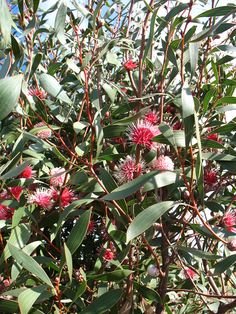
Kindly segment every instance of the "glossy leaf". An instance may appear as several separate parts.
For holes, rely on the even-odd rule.
[[[25,253],[20,249],[16,247],[9,243],[8,244],[9,250],[12,256],[13,256],[17,263],[18,263],[23,266],[22,267],[26,269],[34,275],[36,276],[48,285],[52,287],[54,286],[46,273],[40,265],[29,255]]]
[[[52,76],[48,74],[44,73],[39,76],[40,83],[45,90],[47,92],[52,96],[66,103],[71,104],[72,104],[72,102],[65,92],[62,87],[56,79]]]
[[[236,254],[232,254],[216,264],[214,268],[214,275],[219,275],[226,271],[233,265],[236,263]]]
[[[70,233],[70,234],[66,243],[66,245],[68,248],[71,254],[73,255],[81,244],[83,240],[86,235],[88,227],[90,220],[91,212],[90,210],[86,210],[80,217],[76,224],[74,226]]]
[[[36,286],[38,287],[34,287],[27,289],[21,293],[18,297],[18,301],[20,309],[22,314],[28,314],[30,310],[31,310],[33,305],[42,293],[44,291],[47,289],[47,286]]]
[[[82,309],[81,314],[97,314],[97,313],[101,314],[106,312],[114,306],[120,299],[122,297],[123,291],[122,289],[118,289],[114,290],[110,290],[102,295],[98,298],[94,300],[95,301],[83,310]]]
[[[17,75],[12,77],[7,77],[3,79],[0,80],[0,120],[3,120],[8,114],[12,112],[17,103],[18,99],[20,95],[23,76],[21,75]]]
[[[165,213],[172,207],[173,207],[174,203],[173,201],[167,201],[159,203],[158,203],[151,206],[145,209],[140,213],[136,216],[129,226],[127,232],[127,242],[128,242],[135,238],[144,232],[149,228]]]
[[[134,193],[140,188],[148,181],[157,174],[158,174],[158,171],[152,171],[152,172],[145,174],[139,177],[138,177],[130,182],[126,183],[112,191],[111,193],[103,197],[104,200],[116,200],[123,199],[130,195]]]
[[[222,258],[222,256],[216,255],[209,252],[203,251],[189,247],[178,246],[178,250],[186,252],[191,254],[201,259],[210,260],[216,260]]]

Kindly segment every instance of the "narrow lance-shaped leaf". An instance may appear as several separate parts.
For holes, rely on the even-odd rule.
[[[216,264],[214,268],[215,268],[214,271],[214,275],[219,275],[226,271],[227,270],[233,265],[236,263],[236,254],[232,254],[234,255],[231,255],[227,257],[221,261]]]
[[[123,293],[123,290],[121,289],[118,289],[114,290],[110,290],[107,292],[103,294],[91,303],[88,307],[83,310],[82,310],[81,314],[95,314],[99,313],[100,314],[105,313],[115,305],[120,299]]]
[[[23,76],[22,75],[18,75],[13,77],[8,77],[0,80],[0,120],[4,119],[4,118],[9,115],[16,105],[20,95],[22,83]]]
[[[28,314],[28,313],[32,308],[33,305],[39,297],[47,288],[47,286],[45,286],[41,285],[43,286],[34,287],[27,289],[21,293],[18,297],[18,301],[20,309],[22,314]]]
[[[144,232],[149,228],[166,212],[174,205],[174,201],[167,201],[159,203],[158,203],[151,206],[145,209],[140,213],[136,216],[129,226],[127,232],[127,242],[129,242],[130,241]]]
[[[67,241],[66,245],[70,251],[72,255],[73,255],[78,248],[82,242],[87,232],[88,227],[90,220],[91,212],[89,209],[82,214],[77,222],[71,231]]]
[[[54,24],[55,29],[55,33],[59,41],[64,45],[66,44],[64,29],[65,25],[67,10],[67,6],[65,2],[63,1],[58,9],[55,20],[55,26]]]
[[[5,47],[10,43],[11,37],[11,29],[13,22],[6,0],[0,0],[0,10],[1,14],[0,23],[0,29],[1,37],[0,46],[4,48]]]
[[[146,182],[160,172],[158,171],[152,171],[152,172],[145,174],[137,178],[132,181],[125,184],[119,187],[114,190],[109,194],[103,197],[104,200],[116,200],[123,199],[130,195],[134,193],[146,183]]]
[[[29,255],[25,253],[20,249],[8,243],[9,250],[11,254],[16,261],[18,263],[34,275],[36,276],[48,285],[52,287],[53,287],[53,284],[52,284],[50,279],[46,273],[40,265]]]
[[[72,256],[71,253],[66,244],[65,242],[64,245],[64,250],[66,262],[68,270],[68,273],[69,277],[71,283],[72,280],[73,264]]]

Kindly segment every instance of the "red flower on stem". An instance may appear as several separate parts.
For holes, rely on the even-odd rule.
[[[124,63],[124,67],[127,71],[131,71],[137,68],[138,64],[137,66],[137,63],[132,61],[133,60],[129,60]]]

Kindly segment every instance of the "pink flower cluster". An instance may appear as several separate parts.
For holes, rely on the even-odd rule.
[[[49,188],[37,188],[35,192],[29,196],[28,201],[29,204],[35,204],[44,209],[48,210],[52,209],[53,206],[58,205],[65,207],[69,205],[75,199],[73,191],[70,190],[66,187],[62,189],[63,184],[65,183],[66,177],[66,171],[64,168],[56,167],[58,168],[53,168],[50,172],[51,177],[50,182],[51,187]],[[59,186],[60,190],[55,189]],[[67,179],[68,180],[69,179],[69,175],[68,174]]]
[[[233,226],[236,226],[236,212],[235,210],[233,211],[227,211],[224,215],[222,219],[225,227],[227,228],[225,229],[231,232],[236,233],[236,228]]]
[[[151,119],[149,117],[149,120],[139,120],[135,123],[129,127],[127,132],[130,140],[134,144],[142,146],[148,149],[156,148],[157,146],[156,144],[152,142],[153,137],[154,137],[160,134],[158,127],[148,121]]]
[[[135,158],[134,158],[130,156],[127,156],[125,160],[120,162],[114,175],[120,184],[133,180],[136,177],[134,176],[138,176],[143,172],[145,165],[144,167],[144,162],[142,161],[137,164],[136,165]]]
[[[136,162],[134,157],[128,156],[127,156],[125,160],[121,161],[117,166],[117,169],[114,174],[115,177],[121,185],[122,184],[131,181],[136,177],[140,176],[146,170],[148,170],[148,168],[142,160],[138,162],[138,165]],[[174,171],[174,164],[170,157],[162,155],[159,156],[159,157],[155,159],[151,162],[150,167],[151,170],[170,171]]]
[[[50,138],[52,135],[52,133],[50,129],[46,127],[47,126],[43,123],[45,122],[40,122],[36,124],[35,125],[36,128],[41,127],[43,127],[44,125],[45,129],[41,130],[39,130],[36,134],[39,138],[44,139]]]

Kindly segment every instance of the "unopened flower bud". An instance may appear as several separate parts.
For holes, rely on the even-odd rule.
[[[159,271],[155,265],[151,264],[150,264],[147,269],[148,276],[149,275],[153,277],[157,277],[159,275]]]
[[[227,248],[231,251],[236,251],[236,239],[233,239],[233,240],[227,243]]]

